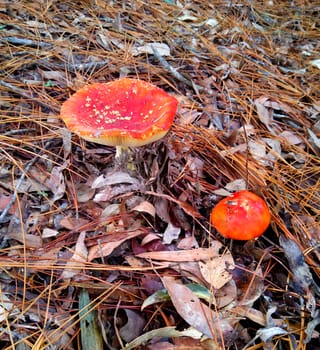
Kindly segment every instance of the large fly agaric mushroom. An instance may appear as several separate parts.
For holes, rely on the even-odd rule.
[[[63,120],[68,128],[86,140],[110,146],[117,146],[116,158],[120,158],[121,150],[130,147],[141,146],[158,140],[166,134],[171,126],[176,112],[178,103],[177,99],[151,83],[136,79],[123,78],[107,83],[97,83],[85,86],[79,90],[63,103],[60,116]]]
[[[258,237],[263,234],[269,225],[271,217],[269,209],[267,205],[263,199],[255,194],[246,190],[235,192],[235,193],[223,199],[212,209],[211,216],[211,223],[220,234],[226,238],[229,238],[237,240],[250,240]]]

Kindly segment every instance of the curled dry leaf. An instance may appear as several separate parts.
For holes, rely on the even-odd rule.
[[[156,210],[154,206],[149,202],[147,201],[143,201],[132,209],[134,211],[143,212],[149,214],[153,217],[155,217]]]
[[[276,128],[272,125],[274,121],[273,118],[273,110],[280,110],[288,114],[290,113],[294,113],[294,109],[282,102],[270,100],[271,99],[267,96],[261,96],[254,101],[254,102],[257,109],[257,113],[260,120],[268,129],[272,134],[276,134]]]
[[[213,336],[212,332],[214,328],[213,326],[211,310],[203,303],[200,300],[190,289],[180,283],[176,282],[173,278],[164,276],[162,277],[162,281],[167,291],[176,310],[180,315],[187,323],[195,328],[210,338]]]
[[[260,337],[261,340],[265,343],[269,343],[272,339],[273,337],[281,335],[288,334],[288,332],[282,328],[278,327],[265,327],[267,328],[262,328],[257,331],[256,337]],[[269,345],[272,346],[272,344]]]
[[[193,219],[200,218],[201,216],[201,215],[193,206],[186,202],[181,201],[177,201],[177,204],[184,210],[186,214],[190,215]]]
[[[193,123],[196,119],[202,115],[202,112],[200,112],[196,110],[190,110],[190,108],[185,108],[181,107],[179,110],[179,113],[176,119],[176,124],[181,125],[188,125]]]
[[[129,265],[130,266],[135,268],[136,269],[146,266],[145,262],[140,259],[137,258],[133,256],[126,256],[125,259],[126,261]]]
[[[250,153],[254,159],[258,161],[261,165],[272,165],[268,163],[266,157],[267,159],[266,145],[260,141],[261,142],[253,141],[252,140],[248,142],[248,148]]]
[[[266,326],[266,318],[265,314],[258,310],[245,306],[238,306],[234,307],[233,311],[240,316],[248,318],[252,321],[262,326]]]
[[[61,83],[65,83],[66,79],[64,72],[55,70],[46,71],[46,70],[39,69],[39,71],[45,80],[53,80],[57,81]]]
[[[106,186],[108,186],[120,184],[139,184],[139,180],[136,178],[131,176],[126,172],[116,172],[106,175],[100,175],[98,178],[93,181],[92,186],[93,189],[100,188]]]
[[[296,233],[300,236],[304,235],[306,231],[307,232],[309,237],[310,237],[311,241],[313,241],[312,245],[315,245],[318,240],[319,240],[320,234],[320,225],[316,218],[311,216],[312,215],[296,215],[298,216],[292,218],[292,224]],[[316,254],[320,253],[315,250],[314,253]],[[318,207],[319,209],[320,207],[320,202]]]
[[[77,275],[85,265],[87,261],[88,252],[85,243],[85,239],[86,233],[87,232],[83,231],[79,234],[73,255],[67,263],[66,266],[61,275],[61,279],[70,279]]]
[[[129,239],[136,237],[140,235],[145,234],[145,232],[141,230],[134,230],[136,231],[128,232],[116,232],[108,234],[107,238],[108,242],[101,242],[101,244],[98,244],[89,248],[88,260],[89,262],[97,258],[105,257],[109,255],[113,252],[113,250],[119,246],[124,242]]]
[[[45,266],[43,267],[51,266],[57,263],[58,260],[60,256],[60,252],[61,248],[59,247],[55,247],[57,248],[51,248],[50,250],[42,248],[35,249],[32,253],[32,258],[36,258],[36,267],[39,268],[39,266]],[[32,271],[31,267],[30,270]]]
[[[309,61],[309,64],[319,69],[320,69],[320,59],[316,59]]]
[[[141,242],[141,246],[143,246],[153,241],[158,240],[160,239],[160,235],[153,233],[149,233],[151,234],[148,234],[143,238]]]
[[[213,194],[220,196],[230,196],[231,194],[232,193],[226,190],[227,189],[220,188],[215,190],[214,189]]]
[[[0,211],[4,210],[11,201],[12,199],[12,195],[8,196],[2,193],[0,193]],[[8,213],[13,215],[18,208],[18,204],[16,203],[12,203],[14,204],[10,206]],[[1,181],[0,183],[1,185]]]
[[[309,142],[315,146],[318,150],[319,152],[320,150],[320,138],[310,129],[308,129],[309,137]]]
[[[281,156],[281,154],[282,150],[280,141],[276,139],[272,138],[262,138],[262,141],[266,144],[268,149],[272,148],[271,149],[267,154],[267,156],[268,160],[273,161],[278,160]]]

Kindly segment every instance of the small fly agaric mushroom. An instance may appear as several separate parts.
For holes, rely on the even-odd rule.
[[[110,146],[117,146],[116,158],[120,158],[121,150],[130,147],[138,147],[158,140],[166,134],[171,126],[176,112],[178,103],[177,99],[167,93],[163,90],[147,82],[136,79],[123,78],[107,83],[97,83],[85,86],[79,90],[63,103],[60,116],[63,120],[68,128],[86,140]]]
[[[237,240],[250,240],[258,237],[264,233],[270,223],[271,217],[269,209],[267,205],[263,199],[255,194],[246,190],[241,190],[223,199],[212,209],[211,216],[211,223],[220,234],[226,238],[229,238]]]

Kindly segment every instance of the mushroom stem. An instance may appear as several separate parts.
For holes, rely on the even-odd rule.
[[[118,145],[116,147],[115,161],[116,167],[117,167],[121,170],[127,170],[134,171],[136,168],[132,160],[131,152],[129,148],[130,147]]]
[[[123,157],[124,157],[125,154],[128,153],[128,147],[119,145],[116,146],[116,152],[115,157],[118,161],[119,160]]]

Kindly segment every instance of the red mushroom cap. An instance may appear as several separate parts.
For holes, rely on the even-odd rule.
[[[178,103],[177,99],[167,93],[163,90],[147,82],[136,79],[125,78],[106,83],[97,83],[86,86],[79,90],[63,103],[60,115],[69,129],[85,139],[94,142],[111,146],[120,146],[135,147],[144,145],[155,141],[163,137],[168,131],[172,124],[177,108]]]
[[[211,216],[211,223],[223,237],[238,240],[248,240],[256,238],[263,234],[269,225],[271,218],[270,212],[268,207],[264,200],[255,194],[246,190],[239,191],[223,199],[212,209]]]

